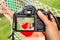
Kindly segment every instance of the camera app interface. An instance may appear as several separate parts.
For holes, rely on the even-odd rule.
[[[34,17],[18,17],[17,20],[17,30],[34,30]]]

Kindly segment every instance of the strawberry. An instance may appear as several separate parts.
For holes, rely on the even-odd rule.
[[[32,35],[33,32],[19,32],[21,33],[25,36],[27,37]],[[22,27],[23,29],[27,29],[28,25],[28,23],[26,23],[22,25]]]

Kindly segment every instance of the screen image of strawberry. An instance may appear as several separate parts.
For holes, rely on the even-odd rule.
[[[27,37],[32,36],[33,32],[19,32],[21,33],[25,36]],[[27,29],[28,25],[27,21],[26,23],[22,25],[23,30],[24,29]],[[43,32],[42,33],[45,37],[45,33]]]
[[[21,32],[24,36],[28,37],[32,35],[33,32]],[[27,29],[28,25],[27,21],[26,23],[22,25],[23,30],[24,29]]]

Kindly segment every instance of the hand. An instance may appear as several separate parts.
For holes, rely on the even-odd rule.
[[[59,34],[56,22],[55,21],[55,20],[51,14],[50,15],[50,20],[48,20],[48,19],[42,12],[38,11],[37,13],[40,19],[44,22],[46,27],[45,26],[46,30],[45,28],[46,31],[45,31],[47,38],[47,40],[60,40]],[[31,40],[39,40],[39,37],[34,38],[36,37],[27,37],[21,40],[28,40],[26,39]],[[36,33],[35,35],[37,35]],[[38,33],[38,35],[39,35],[39,34]]]
[[[2,4],[0,4],[0,8],[2,8],[2,12],[0,12],[1,13],[3,14],[8,13],[9,8]]]
[[[13,17],[14,12],[12,11],[7,7],[3,4],[0,4],[1,9],[2,7],[2,12],[0,12],[2,14],[8,14],[12,19]]]
[[[38,11],[37,13],[40,18],[45,24],[46,28],[45,26],[46,30],[45,28],[46,32],[46,35],[48,40],[60,40],[59,34],[56,22],[55,21],[55,20],[51,14],[50,15],[50,20],[48,20],[48,18],[43,14],[41,13],[43,12]]]

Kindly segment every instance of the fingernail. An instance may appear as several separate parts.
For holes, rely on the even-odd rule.
[[[38,16],[39,15],[43,13],[40,11],[37,12]]]

